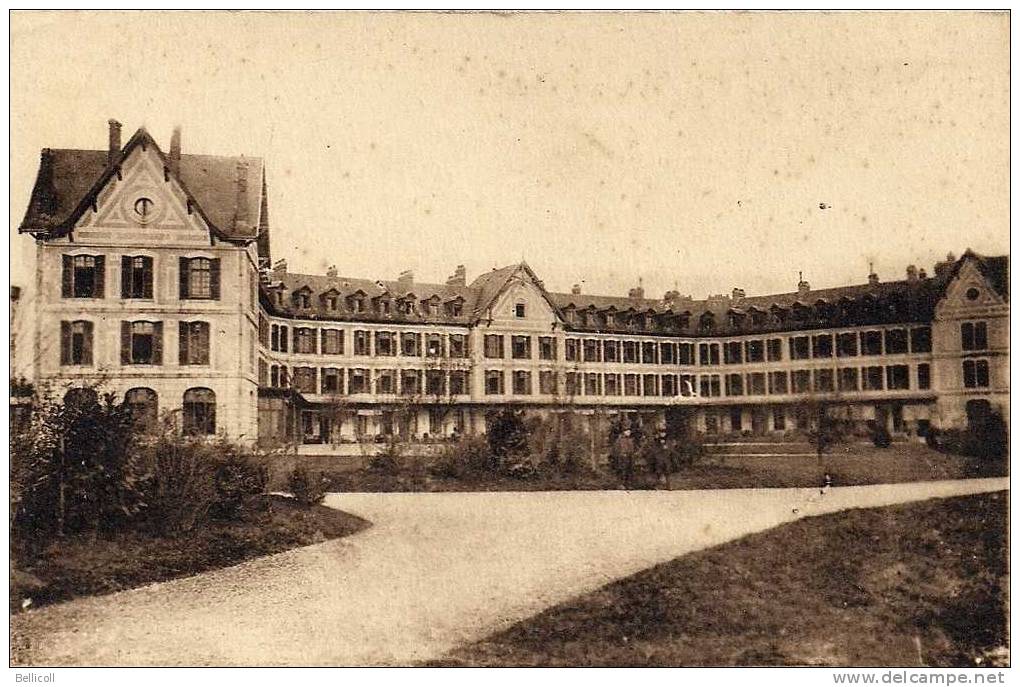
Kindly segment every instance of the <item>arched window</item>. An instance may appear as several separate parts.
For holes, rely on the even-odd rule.
[[[63,400],[65,406],[83,406],[98,403],[98,395],[95,389],[79,387],[69,389],[65,394]]]
[[[124,403],[129,410],[136,425],[142,428],[155,428],[158,410],[158,400],[156,392],[149,388],[131,388],[126,394]]]
[[[183,429],[185,434],[194,435],[210,435],[216,433],[216,402],[214,392],[207,388],[192,388],[185,392],[183,398]]]

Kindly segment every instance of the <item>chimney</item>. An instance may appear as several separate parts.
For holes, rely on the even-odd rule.
[[[571,288],[571,294],[574,295],[580,295],[581,293],[581,288],[580,284],[573,284]]]
[[[120,152],[121,148],[121,123],[113,119],[108,120],[109,131],[108,164],[113,164]]]
[[[911,264],[906,269],[906,277],[908,282],[916,282],[918,279],[918,271],[916,266]]]
[[[248,208],[248,162],[242,158],[238,160],[236,167],[236,203],[234,223],[234,230],[243,233],[248,231],[250,222]]]
[[[181,148],[181,126],[175,126],[172,133],[170,145],[169,158],[169,166],[171,171],[178,176],[180,170]]]
[[[801,295],[805,294],[810,291],[810,284],[803,279],[803,273],[799,271],[798,293]]]
[[[639,285],[635,288],[630,289],[628,292],[628,297],[634,299],[643,299],[644,297],[643,280],[639,278]]]
[[[868,276],[868,281],[869,285],[879,285],[879,279],[878,274],[872,271]]]
[[[287,263],[286,259],[282,259],[277,261],[273,265],[272,271],[276,274],[287,274]]]
[[[326,276],[332,278],[336,278],[338,275],[338,271],[336,265],[332,265],[327,268],[326,272]]]
[[[732,291],[732,299],[737,300],[745,298],[746,296],[745,290],[740,288],[734,288]]]
[[[453,274],[446,281],[446,285],[457,286],[466,286],[466,270],[464,265],[458,265]]]
[[[403,288],[410,289],[414,282],[414,275],[412,270],[405,270],[400,273],[397,280],[398,284]]]
[[[918,277],[921,281],[927,279],[927,274],[926,270],[922,268],[922,269],[919,270]]]

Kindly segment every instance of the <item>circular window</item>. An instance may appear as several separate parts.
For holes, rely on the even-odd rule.
[[[144,222],[149,220],[152,216],[154,208],[154,203],[149,197],[139,197],[134,203],[133,209],[139,219]]]
[[[980,295],[980,290],[974,287],[970,287],[966,292],[966,298],[971,301],[974,301],[978,299]]]

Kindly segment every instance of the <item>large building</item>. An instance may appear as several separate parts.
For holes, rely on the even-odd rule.
[[[484,431],[486,410],[509,404],[538,412],[577,411],[597,421],[620,413],[633,414],[680,431],[765,433],[788,431],[805,422],[800,409],[821,402],[850,420],[885,425],[891,432],[920,436],[930,427],[962,427],[995,411],[1009,417],[1008,259],[967,253],[935,265],[931,273],[907,266],[903,280],[882,281],[872,273],[864,284],[817,290],[803,280],[789,293],[750,297],[740,290],[699,301],[672,291],[653,299],[636,287],[625,297],[550,292],[526,263],[493,270],[468,282],[462,266],[443,284],[417,283],[410,271],[393,280],[345,277],[332,267],[324,276],[289,273],[283,259],[272,265],[265,169],[261,159],[182,154],[179,130],[165,153],[143,128],[121,146],[120,124],[111,120],[107,150],[45,149],[21,231],[37,239],[34,378],[52,394],[99,383],[147,415],[171,414],[188,433],[222,433],[235,439],[335,444],[395,433],[419,437]]]

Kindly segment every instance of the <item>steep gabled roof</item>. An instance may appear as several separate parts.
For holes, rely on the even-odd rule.
[[[543,283],[525,261],[520,263],[493,270],[488,273],[481,275],[472,282],[470,288],[476,290],[477,297],[473,311],[476,317],[480,317],[485,310],[490,308],[507,287],[513,277],[522,272],[539,292],[553,311],[559,315],[559,305],[554,301],[546,290]]]
[[[49,236],[60,236],[70,229],[135,147],[151,145],[161,158],[169,173],[173,174],[167,157],[144,128],[139,128],[110,164],[106,150],[44,149],[41,154],[40,166],[27,210],[18,231]],[[177,179],[191,203],[220,238],[231,240],[254,240],[262,233],[268,238],[268,211],[262,159],[241,156],[181,155]],[[237,166],[244,162],[248,169],[247,207],[238,208]],[[239,208],[247,221],[241,226],[235,224]]]

